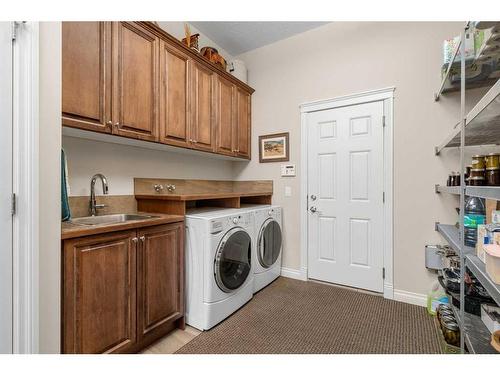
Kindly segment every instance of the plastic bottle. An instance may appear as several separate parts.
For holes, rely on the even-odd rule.
[[[476,197],[466,197],[465,201],[464,220],[464,238],[466,246],[475,247],[477,240],[477,227],[481,224],[485,224],[485,206],[484,199]]]
[[[440,304],[449,304],[449,299],[446,293],[437,280],[432,286],[431,290],[427,296],[427,310],[430,315],[435,315],[437,308]]]

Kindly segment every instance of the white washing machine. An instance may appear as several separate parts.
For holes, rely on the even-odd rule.
[[[254,273],[254,293],[259,291],[280,276],[281,272],[282,246],[282,210],[280,206],[266,205],[253,205],[247,204],[239,208],[240,212],[249,212],[252,214],[254,223],[253,254],[254,263],[253,267]]]
[[[186,217],[186,323],[200,330],[208,330],[232,314],[252,298],[253,292],[253,229],[253,219],[251,213],[244,212],[236,209],[203,208],[188,211]]]

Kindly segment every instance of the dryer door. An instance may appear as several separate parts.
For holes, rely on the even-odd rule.
[[[214,271],[217,284],[222,291],[226,292],[231,292],[242,286],[248,277],[251,269],[251,239],[248,233],[241,228],[233,228],[224,236],[219,245],[215,259],[215,269]]]
[[[282,239],[282,234],[280,224],[271,218],[264,222],[261,228],[258,239],[258,254],[259,262],[263,268],[267,268],[271,267],[275,263],[279,256],[281,251]]]

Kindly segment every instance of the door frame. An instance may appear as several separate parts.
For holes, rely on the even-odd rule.
[[[14,128],[13,137],[13,191],[16,196],[16,211],[13,217],[13,352],[22,354],[39,353],[39,189],[39,22],[15,22],[15,37],[13,45],[13,124]]]
[[[383,281],[383,298],[394,299],[393,274],[393,157],[393,135],[394,131],[393,114],[394,95],[395,87],[388,87],[382,89],[374,90],[328,99],[304,103],[300,105],[301,119],[301,170],[303,171],[300,186],[300,226],[301,230],[300,251],[300,277],[306,281],[308,277],[308,167],[308,143],[307,114],[312,112],[379,101],[383,102],[383,110],[385,118],[383,140],[384,188],[385,200],[383,216],[383,236],[384,240],[383,253],[383,266],[385,270],[385,277]]]

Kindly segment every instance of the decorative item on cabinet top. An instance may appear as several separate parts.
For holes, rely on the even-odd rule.
[[[250,159],[251,109],[251,97],[253,89],[179,41],[151,22],[63,22],[62,33],[63,45],[62,56],[63,67],[62,82],[62,122],[64,126],[102,134],[107,133],[113,138],[121,137],[140,141],[136,146],[148,148],[147,143],[160,144],[207,153],[227,156],[231,158]],[[229,150],[221,151],[216,142],[219,132],[232,128]],[[225,79],[233,88],[230,92],[232,99],[220,100],[220,96],[229,94],[218,90],[217,79]],[[215,116],[222,111],[228,116]],[[74,136],[88,137],[75,132]],[[99,138],[95,140],[110,141]]]

